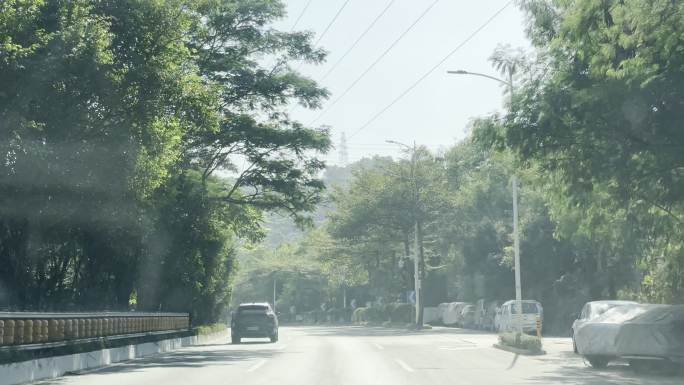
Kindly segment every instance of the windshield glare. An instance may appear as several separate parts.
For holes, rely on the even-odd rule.
[[[684,0],[4,0],[0,0],[0,385],[31,383],[88,384],[218,384],[377,385],[498,384],[629,385],[684,384]]]

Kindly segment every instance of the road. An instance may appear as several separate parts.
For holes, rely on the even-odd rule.
[[[91,372],[73,375],[42,383],[78,385],[91,384],[105,385],[198,384],[221,384],[258,385],[262,384],[321,385],[484,384],[679,384],[683,383],[682,377],[636,374],[624,365],[612,365],[603,371],[588,368],[580,358],[572,353],[569,338],[548,338],[543,342],[548,355],[536,357],[519,356],[493,348],[496,335],[449,328],[439,328],[417,332],[391,329],[344,326],[346,327],[280,327],[280,342],[273,344],[252,340],[239,345],[232,345],[226,341],[186,348],[170,353],[124,363]]]

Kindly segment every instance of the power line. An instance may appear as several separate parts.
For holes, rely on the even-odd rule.
[[[295,29],[298,24],[309,7],[313,0],[309,0],[305,5],[294,23],[291,28],[290,31],[291,32]]]
[[[420,77],[386,106],[373,116],[365,123],[348,137],[351,138],[367,127],[409,93],[419,85],[423,81],[436,70],[454,54],[466,44],[488,25],[514,1],[510,0],[489,18],[464,40],[428,71]]]
[[[331,27],[335,22],[344,9],[350,1],[351,0],[346,0],[338,10],[334,17],[333,18],[328,24],[322,33],[321,33],[316,41],[313,46],[316,47],[322,39],[327,33]]]
[[[338,18],[339,16],[351,0],[346,0],[338,10],[334,16],[328,24],[324,30],[318,37],[315,43],[314,43],[312,47],[317,47],[320,42],[327,33]],[[296,69],[297,73],[300,70],[304,63],[300,63]],[[293,106],[290,110],[290,113],[294,108]]]
[[[338,97],[324,110],[308,125],[312,125],[327,113],[331,109],[352,89],[389,53],[424,17],[440,0],[434,0],[420,15],[409,27],[400,34],[398,38],[394,40],[388,48],[368,67],[352,82],[350,86],[346,88],[344,92]]]
[[[390,0],[386,6],[376,17],[371,23],[356,40],[350,47],[333,65],[324,75],[320,78],[319,83],[326,79],[339,65],[358,44],[370,31],[385,14],[389,9],[397,0]]]

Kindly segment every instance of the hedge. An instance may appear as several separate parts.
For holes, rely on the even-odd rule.
[[[227,325],[222,323],[214,323],[216,324],[204,325],[194,328],[196,331],[198,335],[208,335],[225,331],[227,329]]]
[[[410,323],[413,321],[414,307],[413,305],[406,303],[391,303],[386,306],[386,310],[389,315],[389,321],[393,323]]]
[[[499,341],[501,344],[516,348],[528,350],[536,352],[540,352],[542,347],[541,340],[535,336],[531,336],[526,334],[510,333],[503,333],[499,335]]]
[[[413,307],[411,304],[403,303],[392,303],[382,306],[356,308],[352,315],[352,323],[381,323],[385,322],[406,324],[412,322],[413,314]]]

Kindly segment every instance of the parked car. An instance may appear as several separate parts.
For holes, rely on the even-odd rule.
[[[658,362],[672,368],[681,366],[684,362],[684,305],[657,305],[650,308],[642,314],[624,322],[619,329],[615,342],[618,355],[623,359],[627,359],[631,365],[638,369],[643,366]]]
[[[578,353],[575,341],[575,334],[576,330],[587,322],[600,316],[607,311],[617,306],[632,305],[638,304],[636,302],[630,301],[605,300],[601,301],[595,301],[587,302],[583,307],[580,314],[571,327],[571,335],[573,343],[573,349],[575,353]]]
[[[542,306],[538,301],[530,300],[522,300],[522,318],[521,320],[523,332],[528,333],[536,332],[537,323],[537,319],[543,320],[543,310]],[[517,312],[515,308],[516,300],[510,300],[503,304],[497,313],[495,321],[497,331],[502,332],[517,331]]]
[[[470,305],[465,302],[452,302],[447,305],[442,316],[442,321],[444,325],[457,325],[461,316],[461,312],[465,306]]]
[[[475,328],[475,306],[470,304],[463,307],[457,323],[458,326],[464,328]]]
[[[578,353],[585,357],[593,367],[599,368],[604,367],[612,360],[620,356],[617,347],[616,340],[622,325],[627,321],[631,320],[645,313],[655,305],[635,304],[614,307],[606,311],[601,315],[587,321],[576,329],[574,337]]]
[[[444,324],[444,315],[448,309],[449,303],[440,303],[437,307],[437,318],[439,323]]]
[[[496,330],[495,326],[497,313],[500,308],[500,301],[494,301],[486,304],[483,318],[481,322],[481,328],[485,330],[492,331]]]
[[[485,320],[487,308],[487,304],[484,299],[479,299],[475,304],[475,310],[473,323],[473,327],[477,329],[485,329]]]
[[[239,344],[242,338],[269,338],[272,343],[278,341],[278,318],[268,303],[246,303],[241,305],[232,313],[231,328],[231,341],[235,344]]]

